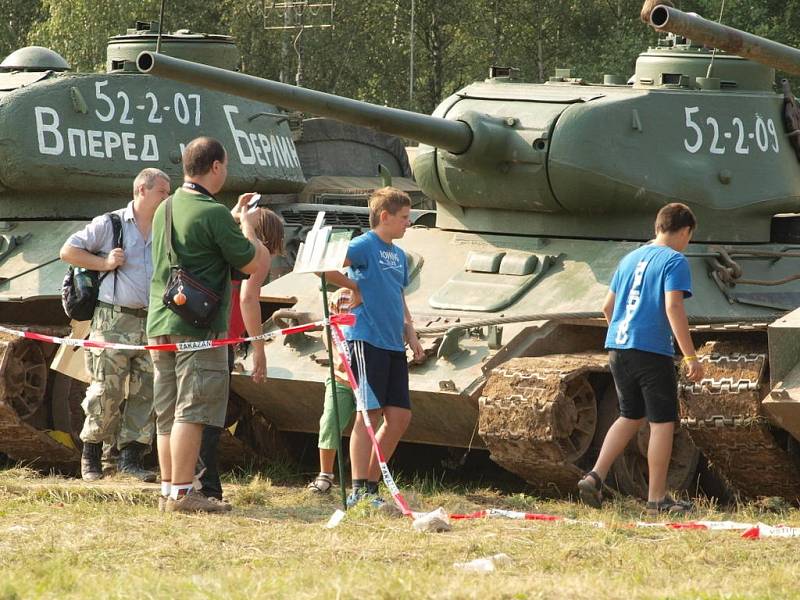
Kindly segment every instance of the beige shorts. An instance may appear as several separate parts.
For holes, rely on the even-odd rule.
[[[154,404],[157,434],[162,435],[170,433],[174,422],[191,423],[224,427],[229,393],[229,374],[227,348],[223,346],[198,351],[182,352],[151,351],[154,370]],[[150,344],[176,343],[200,340],[189,336],[180,336],[174,335],[150,339]]]

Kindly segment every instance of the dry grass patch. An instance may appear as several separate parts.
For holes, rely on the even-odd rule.
[[[631,500],[616,501],[600,512],[566,502],[545,500],[522,494],[504,495],[492,490],[421,486],[409,489],[413,507],[430,510],[443,505],[448,512],[467,512],[491,506],[604,521],[606,528],[495,519],[454,523],[453,531],[446,534],[420,534],[413,531],[408,520],[361,508],[353,512],[333,531],[322,527],[337,506],[337,495],[314,497],[300,487],[276,485],[266,476],[238,486],[231,497],[235,509],[230,515],[190,516],[158,513],[155,507],[156,492],[124,488],[115,494],[102,487],[49,479],[44,487],[41,479],[5,471],[0,478],[0,598],[22,598],[374,598],[790,598],[796,596],[800,557],[796,540],[741,540],[735,532],[685,532],[661,529],[633,530],[623,525],[641,517],[641,505]],[[782,513],[763,513],[758,505],[744,505],[732,514],[719,511],[705,503],[694,517],[800,525],[800,513],[792,508]],[[503,552],[511,556],[514,562],[486,575],[459,572],[451,565]]]

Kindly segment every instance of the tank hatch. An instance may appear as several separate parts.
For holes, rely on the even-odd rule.
[[[228,35],[197,33],[184,28],[173,32],[165,32],[161,37],[161,50],[164,54],[178,58],[238,72],[241,60],[241,56],[233,38]],[[132,71],[136,72],[135,61],[140,52],[156,50],[160,30],[158,22],[147,22],[139,21],[134,28],[128,29],[126,34],[110,37],[107,47],[107,59],[106,68],[108,72]]]
[[[68,62],[58,53],[50,49],[39,46],[29,46],[17,50],[8,55],[0,64],[0,71],[22,71],[33,72],[56,71],[58,72],[70,70],[71,68]]]
[[[670,34],[659,40],[658,46],[639,55],[633,80],[634,87],[643,89],[660,88],[674,88],[712,90],[772,91],[775,79],[774,69],[743,58],[701,46],[684,37]]]

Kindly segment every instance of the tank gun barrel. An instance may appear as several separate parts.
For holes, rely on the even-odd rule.
[[[666,5],[658,5],[650,13],[649,23],[655,30],[677,34],[710,47],[716,48],[766,65],[791,74],[800,75],[800,50],[771,40],[767,39],[681,11]]]
[[[390,134],[408,138],[458,154],[465,152],[471,146],[472,134],[471,127],[464,122],[434,117],[400,109],[380,106],[309,89],[294,86],[151,52],[145,51],[137,57],[137,67],[142,72],[243,97],[368,127]]]

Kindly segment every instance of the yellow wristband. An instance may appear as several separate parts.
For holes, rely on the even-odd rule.
[[[681,361],[682,362],[689,362],[695,360],[697,360],[697,356],[696,355],[692,355],[690,356],[684,356]]]

